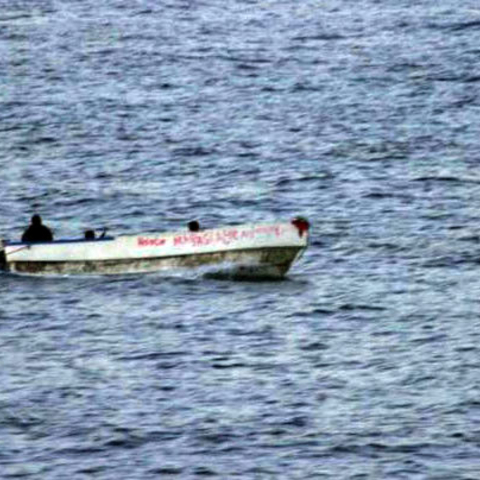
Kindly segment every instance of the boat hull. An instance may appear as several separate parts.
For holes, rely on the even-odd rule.
[[[256,249],[234,251],[203,253],[189,255],[166,257],[132,258],[126,259],[81,261],[31,261],[9,262],[8,271],[15,273],[41,275],[80,275],[149,273],[169,270],[199,268],[205,267],[209,273],[229,276],[233,278],[270,278],[275,279],[282,278],[287,272],[291,265],[302,249],[295,247]],[[209,270],[208,267],[214,267]]]
[[[283,277],[306,247],[308,234],[289,223],[264,225],[249,225],[208,230],[200,232],[181,232],[158,234],[130,235],[94,241],[62,241],[39,244],[11,243],[4,248],[4,257],[3,268],[9,272],[34,275],[95,275],[141,273],[148,273],[167,270],[201,268],[209,274],[217,274],[240,279],[278,279]]]

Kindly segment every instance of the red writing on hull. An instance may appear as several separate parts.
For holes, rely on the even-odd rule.
[[[166,239],[160,238],[152,238],[138,237],[137,241],[137,245],[140,247],[155,247],[164,246],[166,243]]]
[[[273,235],[279,237],[284,233],[280,226],[261,226],[245,230],[240,230],[235,228],[226,230],[210,231],[202,233],[188,233],[175,236],[173,240],[174,246],[182,246],[187,245],[196,247],[221,244],[227,246],[239,240],[248,239],[253,239],[258,236],[269,236]]]
[[[190,245],[195,247],[212,245],[213,244],[219,244],[228,245],[239,238],[238,231],[239,230],[234,229],[228,230],[201,233],[177,235],[174,239],[174,246]]]

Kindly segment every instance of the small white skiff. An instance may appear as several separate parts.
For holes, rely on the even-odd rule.
[[[242,225],[208,230],[162,233],[149,233],[138,235],[126,235],[88,240],[83,239],[61,240],[46,243],[2,242],[0,246],[0,268],[8,272],[39,275],[108,274],[140,273],[153,272],[170,269],[211,266],[228,272],[231,276],[241,278],[280,278],[285,275],[295,260],[299,258],[308,245],[308,222],[300,217],[289,222],[255,225]]]

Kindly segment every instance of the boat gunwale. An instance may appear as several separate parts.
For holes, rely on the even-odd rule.
[[[15,241],[11,242],[7,240],[4,241],[4,247],[19,247],[23,246],[27,247],[34,246],[38,246],[53,245],[75,243],[82,243],[80,244],[88,243],[92,243],[110,241],[116,240],[119,237],[103,237],[105,238],[85,239],[81,238],[77,239],[60,239],[51,241],[33,242],[29,242]]]

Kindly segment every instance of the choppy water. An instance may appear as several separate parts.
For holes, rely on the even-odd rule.
[[[47,280],[0,275],[0,479],[138,479],[163,478],[476,480],[480,478],[480,299],[479,161],[480,9],[475,1],[263,1],[74,1],[0,0],[0,201],[1,235],[17,239],[33,211],[39,211],[58,237],[77,235],[85,228],[109,226],[111,233],[183,228],[193,217],[210,226],[306,215],[314,225],[312,246],[285,282],[259,283],[218,282],[195,274]]]

